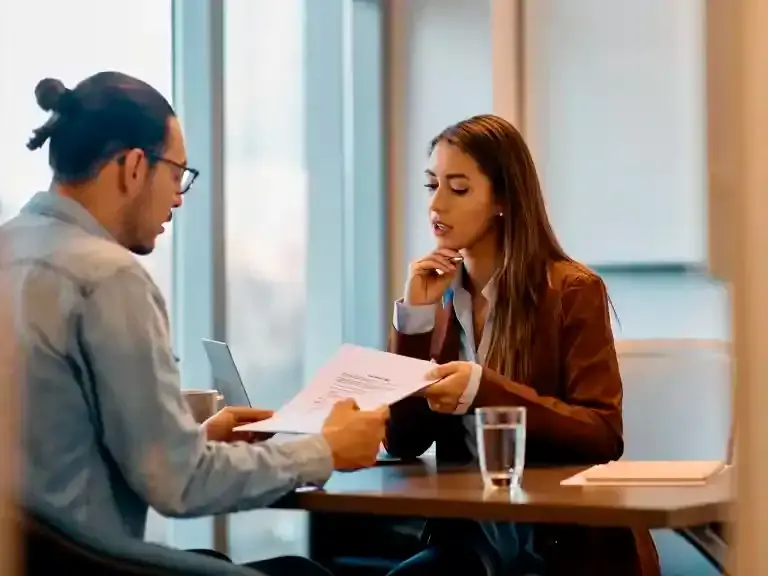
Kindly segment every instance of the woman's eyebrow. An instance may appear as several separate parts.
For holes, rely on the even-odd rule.
[[[445,178],[449,180],[454,179],[470,179],[467,175],[463,173],[449,173],[445,175]],[[428,169],[424,171],[426,175],[432,177],[436,177],[436,173]]]

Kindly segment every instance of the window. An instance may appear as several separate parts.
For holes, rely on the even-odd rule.
[[[227,339],[253,402],[262,407],[277,408],[295,394],[303,380],[307,245],[307,173],[305,161],[304,46],[304,0],[230,0],[225,6],[224,37],[225,118],[224,215],[226,266]],[[297,513],[258,510],[256,521],[250,513],[231,516],[230,551],[235,560],[249,560],[281,554],[302,553],[305,531]]]
[[[277,407],[293,395],[302,375],[303,321],[305,301],[305,269],[307,254],[307,178],[304,159],[303,36],[303,0],[262,1],[233,0],[225,6],[225,224],[227,277],[228,339],[246,381],[257,387],[260,404]]]
[[[378,1],[344,0],[317,2],[309,0],[229,0],[224,7],[224,242],[226,254],[225,334],[253,403],[275,409],[291,398],[343,342],[383,347],[385,337],[384,291],[384,199],[381,116],[381,5]],[[264,510],[230,516],[229,551],[235,561],[306,552],[304,513]]]
[[[31,154],[25,147],[32,130],[45,122],[47,115],[37,107],[33,93],[36,82],[45,77],[59,78],[69,87],[98,71],[115,70],[135,76],[154,86],[170,100],[172,89],[172,45],[171,0],[133,0],[130,10],[116,10],[117,4],[100,0],[75,0],[68,2],[52,2],[45,0],[28,0],[22,3],[5,3],[0,8],[0,75],[3,79],[3,89],[0,93],[0,156],[3,160],[3,169],[0,173],[0,223],[12,218],[34,193],[49,188],[50,174],[47,164],[47,148]],[[170,228],[160,239],[154,254],[139,259],[149,270],[166,297],[171,297],[172,246]]]

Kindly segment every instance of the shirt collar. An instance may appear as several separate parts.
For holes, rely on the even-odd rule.
[[[20,211],[24,213],[40,215],[51,217],[78,227],[93,235],[115,242],[114,237],[96,221],[94,217],[77,201],[53,191],[37,192]]]
[[[464,268],[462,263],[449,289],[444,297],[444,304],[448,301],[452,301],[456,293],[467,293],[467,292],[463,284]],[[482,290],[481,293],[491,307],[495,304],[497,292],[497,276],[495,273]]]

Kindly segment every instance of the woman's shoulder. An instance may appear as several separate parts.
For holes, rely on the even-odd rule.
[[[561,261],[553,263],[550,267],[550,286],[546,302],[549,309],[556,311],[558,317],[588,319],[600,326],[610,326],[610,319],[612,314],[617,319],[616,312],[603,279],[595,272],[588,267],[578,262],[572,261]]]
[[[548,279],[550,288],[560,293],[577,289],[581,289],[605,291],[605,286],[601,277],[595,272],[585,265],[573,260],[558,260],[551,262],[548,268]]]

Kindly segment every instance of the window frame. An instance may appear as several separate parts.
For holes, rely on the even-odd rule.
[[[305,381],[344,342],[382,348],[386,341],[386,208],[384,179],[382,111],[383,54],[382,45],[382,0],[304,0],[306,136],[306,163],[308,175],[308,240],[306,337],[304,347]],[[180,362],[182,388],[210,388],[214,384],[200,341],[203,337],[225,341],[227,318],[224,210],[225,195],[224,72],[224,3],[201,0],[173,0],[174,99],[186,139],[190,163],[200,169],[200,175],[174,220],[173,241],[173,315],[172,337]],[[211,547],[227,552],[226,521],[199,519],[174,522],[168,538],[175,546],[187,548]]]

